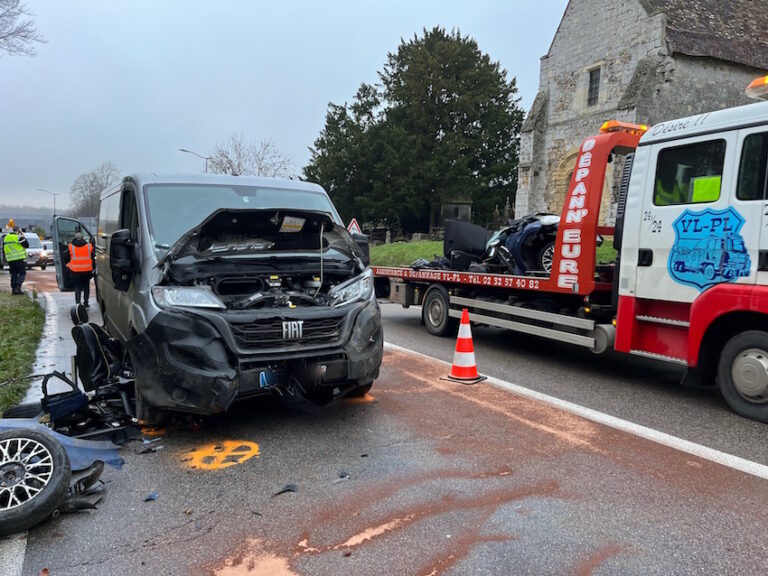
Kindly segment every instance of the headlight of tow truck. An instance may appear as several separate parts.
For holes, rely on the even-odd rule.
[[[362,274],[348,281],[333,287],[328,293],[331,305],[335,307],[370,297],[373,287],[373,273],[371,269],[366,269]]]
[[[227,307],[212,292],[203,288],[195,287],[161,286],[156,286],[152,288],[152,293],[155,303],[162,308],[169,308],[175,306],[203,308],[224,309]]]

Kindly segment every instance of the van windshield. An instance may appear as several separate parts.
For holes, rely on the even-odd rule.
[[[29,246],[29,248],[33,249],[37,249],[42,248],[42,245],[40,240],[38,236],[34,235],[30,235],[26,236],[25,234],[26,241],[27,239]]]
[[[149,223],[149,228],[157,251],[167,250],[186,232],[202,222],[216,210],[225,208],[242,209],[300,209],[328,213],[335,222],[342,222],[328,196],[320,192],[248,186],[238,186],[199,184],[157,184],[144,186]]]

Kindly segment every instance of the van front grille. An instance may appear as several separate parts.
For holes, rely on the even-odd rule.
[[[310,344],[332,344],[341,338],[344,321],[344,316],[340,317],[303,320],[300,338],[295,336],[295,331],[293,332],[294,338],[284,338],[283,319],[277,318],[260,320],[245,324],[233,324],[232,328],[237,344],[243,348],[270,347],[289,347]]]

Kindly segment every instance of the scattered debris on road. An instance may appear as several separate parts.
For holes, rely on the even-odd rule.
[[[149,494],[144,498],[144,502],[148,502],[155,501],[159,498],[159,493],[157,492],[153,492]]]
[[[287,493],[294,493],[298,491],[298,486],[295,484],[286,484],[281,490],[271,496],[274,497]]]
[[[135,454],[140,455],[144,454],[155,453],[158,451],[163,449],[164,448],[163,444],[158,446],[146,446],[136,451],[135,450]]]
[[[351,475],[347,472],[343,470],[339,472],[338,477],[337,479],[332,482],[336,484],[345,482],[349,480]]]

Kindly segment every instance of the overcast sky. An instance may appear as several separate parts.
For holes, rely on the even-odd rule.
[[[51,205],[51,196],[35,190],[43,188],[59,193],[57,208],[69,204],[68,190],[75,177],[105,161],[113,161],[122,172],[200,172],[204,161],[176,150],[184,147],[204,154],[229,135],[241,131],[250,140],[272,139],[291,160],[296,175],[309,159],[308,149],[322,128],[328,102],[350,102],[361,82],[375,82],[388,52],[395,52],[401,40],[437,25],[475,37],[481,49],[516,78],[523,107],[528,110],[538,87],[539,58],[547,51],[568,0],[389,0],[384,2],[342,1],[128,0],[107,2],[99,0],[26,0],[47,43],[39,46],[36,58],[0,56],[0,204]]]

